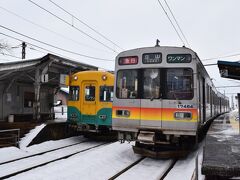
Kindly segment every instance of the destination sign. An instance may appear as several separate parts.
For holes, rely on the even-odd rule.
[[[162,62],[162,54],[160,53],[145,53],[147,54],[143,54],[142,59],[142,63],[145,64],[157,64]]]
[[[191,54],[171,54],[167,55],[167,62],[170,63],[190,63],[192,59],[192,58]]]

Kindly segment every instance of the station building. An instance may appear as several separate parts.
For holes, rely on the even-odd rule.
[[[97,67],[75,61],[71,60],[51,54],[48,54],[43,57],[37,59],[17,61],[13,62],[5,63],[0,63],[0,122],[12,121],[16,122],[21,121],[38,121],[50,119],[54,118],[53,106],[54,104],[54,97],[55,95],[65,83],[65,79],[66,75],[80,71],[91,70],[97,70]]]

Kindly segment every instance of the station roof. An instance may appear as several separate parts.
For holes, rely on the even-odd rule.
[[[218,66],[221,77],[227,78],[240,80],[240,63],[238,62],[221,61],[218,61]]]
[[[12,62],[4,63],[0,63],[0,83],[3,81],[9,81],[13,79],[15,79],[15,81],[26,83],[33,83],[35,78],[35,73],[36,69],[38,69],[44,74],[48,74],[50,79],[48,84],[55,85],[59,85],[60,77],[59,79],[60,74],[66,74],[73,73],[81,71],[90,70],[97,70],[98,68],[94,66],[79,62],[51,54],[48,54],[40,58],[28,60],[24,60]]]

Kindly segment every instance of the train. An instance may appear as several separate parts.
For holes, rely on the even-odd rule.
[[[69,94],[67,114],[67,122],[71,128],[78,131],[87,132],[107,132],[111,130],[112,126],[112,110],[113,92],[114,76],[111,72],[97,71],[83,71],[67,76],[66,83],[69,87]]]
[[[118,138],[121,142],[128,141],[132,141],[136,143],[133,147],[134,152],[143,155],[153,157],[160,157],[169,154],[178,156],[188,148],[188,146],[197,142],[199,134],[205,125],[212,119],[220,114],[229,111],[229,100],[225,95],[218,92],[196,52],[186,47],[157,46],[133,49],[122,52],[116,57],[115,66],[115,72],[114,91],[112,113],[112,129],[118,132]]]
[[[145,156],[156,157],[178,157],[185,153],[187,148],[198,142],[199,135],[210,121],[217,116],[221,114],[229,111],[229,100],[225,95],[218,92],[207,72],[200,60],[196,52],[188,48],[184,47],[154,46],[156,47],[147,47],[129,50],[122,52],[116,57],[115,66],[115,73],[99,71],[83,71],[69,76],[67,80],[69,87],[68,116],[67,121],[71,127],[73,127],[82,132],[117,132],[117,138],[120,142],[131,141],[135,142],[133,148],[134,152]]]

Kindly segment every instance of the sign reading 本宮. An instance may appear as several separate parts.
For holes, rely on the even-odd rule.
[[[143,64],[157,64],[162,62],[162,54],[160,53],[145,53],[147,54],[143,54],[142,59]]]

